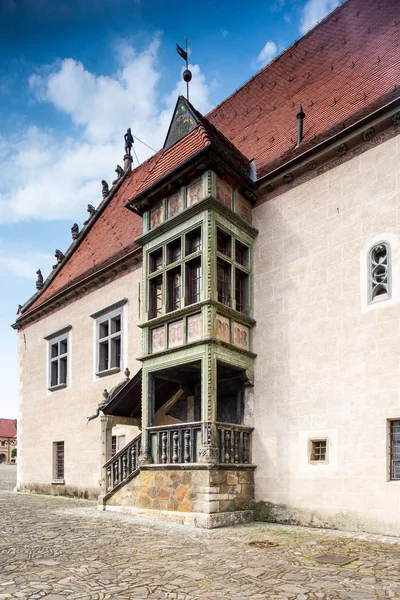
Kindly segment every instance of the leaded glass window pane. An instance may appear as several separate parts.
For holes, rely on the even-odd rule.
[[[370,292],[370,302],[383,299],[388,298],[390,294],[390,258],[389,245],[386,243],[379,243],[372,247],[369,258]]]

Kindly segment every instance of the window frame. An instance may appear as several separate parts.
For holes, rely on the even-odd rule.
[[[400,481],[400,418],[396,419],[389,419],[388,422],[388,481]],[[395,458],[394,459],[393,444],[393,433],[392,428],[395,423],[398,428],[398,432],[396,432],[399,436],[399,441],[398,450],[395,454]],[[398,476],[394,476],[395,470],[398,474]],[[396,465],[392,464],[396,461]],[[396,468],[393,467],[396,466]]]
[[[249,316],[252,312],[250,292],[251,279],[251,252],[252,246],[244,242],[236,235],[231,232],[226,231],[220,223],[216,223],[215,237],[216,243],[215,284],[215,297],[216,301],[223,305],[231,308],[241,314]],[[222,265],[226,270],[228,279],[227,286],[227,296],[226,301],[219,299],[219,269]],[[239,277],[242,283],[242,304],[238,307],[237,299],[237,281]],[[240,250],[243,261],[236,260],[237,256],[236,251],[237,246]],[[222,242],[224,246],[222,249]]]
[[[370,246],[367,255],[367,270],[368,292],[368,305],[373,305],[392,299],[392,258],[391,243],[383,239],[376,242]],[[383,285],[387,285],[387,291],[383,294],[374,294],[374,291],[380,284],[373,281],[373,272],[374,268],[372,256],[375,249],[380,246],[386,247],[386,268],[387,274],[386,281]]]
[[[309,439],[308,450],[308,459],[310,464],[328,464],[329,460],[329,442],[328,438],[313,438]],[[324,458],[317,458],[315,452],[314,444],[325,444],[325,449]]]
[[[52,392],[60,390],[69,387],[70,383],[71,348],[71,340],[70,331],[72,328],[71,324],[44,337],[47,342],[46,352],[47,360],[47,389]],[[52,365],[57,363],[57,383],[52,384]],[[65,376],[64,381],[60,381],[60,376],[61,372],[60,363],[65,360]],[[66,340],[67,347],[66,352],[60,352],[60,344]],[[58,351],[56,356],[52,356],[52,349],[56,344],[58,347]]]
[[[123,338],[124,320],[123,309],[122,307],[100,315],[96,320],[96,376],[100,377],[119,372],[123,369],[123,349],[124,343]],[[108,368],[101,368],[101,346],[105,344],[107,342],[108,350],[107,352]],[[114,360],[115,352],[113,349],[113,342],[118,339],[119,337],[119,365],[117,364],[118,360]],[[112,332],[111,329],[111,322],[118,318],[120,319],[120,327],[118,331]],[[108,322],[108,335],[100,337],[100,327],[106,322]]]
[[[65,484],[65,441],[54,441],[53,444],[53,449],[52,482],[54,484]],[[61,464],[61,470],[59,469]]]

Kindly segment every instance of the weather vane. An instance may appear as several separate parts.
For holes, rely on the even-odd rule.
[[[182,77],[185,82],[186,82],[187,86],[187,99],[189,102],[189,82],[190,82],[192,78],[192,74],[188,67],[188,36],[185,36],[186,50],[185,50],[177,44],[176,45],[176,49],[179,55],[185,60],[186,64],[186,68],[183,72]]]

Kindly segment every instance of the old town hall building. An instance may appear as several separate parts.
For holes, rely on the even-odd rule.
[[[21,381],[18,432],[18,488],[98,498],[99,506],[208,528],[259,519],[400,534],[400,2],[396,0],[348,0],[205,117],[183,97],[178,98],[162,150],[133,170],[129,148],[111,189],[103,181],[103,200],[82,227],[72,227],[72,242],[65,254],[57,250],[57,264],[45,281],[38,272],[37,292],[19,311],[14,327],[18,332]]]

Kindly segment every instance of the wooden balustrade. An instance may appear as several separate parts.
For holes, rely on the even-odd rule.
[[[139,469],[139,461],[138,463],[141,447],[141,433],[137,437],[130,442],[121,450],[110,459],[104,466],[106,470],[106,489],[107,493],[115,488],[132,474]]]
[[[235,464],[239,465],[251,463],[251,434],[254,429],[244,426],[224,423],[200,422],[195,422],[148,428],[149,439],[151,454],[154,464],[177,465],[198,463],[200,447],[202,443],[202,429],[207,443],[218,447],[218,464]],[[106,473],[106,494],[112,492],[139,470],[139,457],[141,449],[141,433],[135,439],[130,442],[104,465]]]
[[[251,434],[253,429],[245,426],[223,423],[189,423],[155,427],[150,427],[149,431],[151,452],[154,464],[183,464],[199,462],[199,450],[202,443],[201,436],[202,428],[209,433],[210,438],[208,442],[217,444],[219,455],[218,464],[251,464]]]
[[[189,423],[149,428],[150,444],[152,457],[155,464],[185,464],[198,462],[198,454],[201,442],[201,422]]]
[[[251,435],[253,428],[246,427],[246,426],[222,423],[216,423],[219,454],[219,464],[251,464]]]

